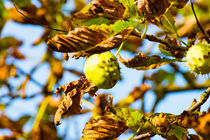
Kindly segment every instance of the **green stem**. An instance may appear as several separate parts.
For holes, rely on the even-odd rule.
[[[140,132],[144,124],[141,124],[139,128],[137,130],[128,140],[132,140],[132,138]]]
[[[143,34],[141,35],[141,39],[144,39],[146,35],[148,25],[145,23],[145,28]]]
[[[118,55],[122,48],[125,42],[126,41],[123,41],[120,46],[116,54],[114,55],[117,56]]]
[[[43,102],[42,102],[40,107],[36,116],[36,118],[33,125],[33,129],[36,130],[37,129],[42,118],[44,114],[48,104],[48,100],[46,96],[43,100]]]

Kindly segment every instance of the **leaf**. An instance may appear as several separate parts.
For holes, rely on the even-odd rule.
[[[74,0],[75,8],[76,10],[80,10],[86,5],[85,0]]]
[[[64,52],[80,52],[74,56],[76,56],[80,57],[81,56],[88,56],[92,54],[106,51],[110,50],[119,46],[123,40],[127,38],[127,37],[136,26],[137,26],[138,22],[136,22],[135,18],[130,18],[128,21],[120,20],[110,25],[103,24],[99,25],[93,25],[89,27],[81,27],[74,29],[76,30],[70,31],[67,35],[59,34],[58,34],[51,39],[48,40],[47,43],[48,46],[55,51]]]
[[[0,64],[0,73],[1,71],[0,77],[0,81],[8,81],[6,80],[10,77],[12,77],[16,76],[16,67],[14,65]]]
[[[148,20],[155,18],[155,17],[159,17],[160,15],[164,14],[167,9],[170,5],[170,1],[168,0],[160,0],[162,1],[158,0],[137,0],[136,3],[139,14],[140,13],[144,15],[144,18],[145,16],[147,20],[150,19]]]
[[[10,0],[13,1],[21,8],[27,7],[27,6],[31,4],[31,0]]]
[[[0,34],[1,32],[1,31],[9,16],[8,17],[8,12],[5,7],[3,1],[1,0],[0,3]]]
[[[161,58],[160,56],[156,55],[151,56],[147,56],[144,54],[140,52],[139,51],[138,55],[131,59],[124,59],[120,56],[118,57],[119,61],[125,65],[126,67],[130,68],[134,68],[138,70],[144,70],[155,69],[162,65],[166,65],[165,64],[173,62],[178,61],[178,59],[171,59]]]
[[[17,120],[17,123],[23,126],[28,122],[31,117],[32,116],[26,115],[22,117]]]
[[[167,56],[172,56],[171,52],[169,50],[168,52],[168,47],[167,47],[164,45],[160,43],[159,43],[158,47],[161,53]]]
[[[164,14],[165,15],[161,17],[159,23],[158,21],[156,25],[163,30],[170,33],[177,34],[177,29],[175,25],[175,21],[173,17],[170,13],[171,12],[168,12]]]
[[[123,18],[124,10],[125,10],[124,5],[116,1],[102,0],[94,0],[86,6],[81,10],[78,12],[73,14],[72,21],[74,27],[77,27],[82,26],[85,24],[94,25],[89,23],[93,22],[91,20],[91,19],[95,19],[101,17],[104,19],[111,20],[115,20]]]
[[[137,9],[135,3],[134,5],[135,1],[133,0],[117,0],[121,3],[122,3],[125,8],[125,11],[123,17],[125,18],[136,17],[138,14]]]
[[[175,75],[172,73],[170,73],[164,70],[161,70],[157,71],[158,72],[152,74],[150,77],[152,81],[153,81],[157,84],[164,84],[161,82],[165,81],[168,81],[169,84],[172,84],[173,83],[175,79]]]
[[[0,111],[3,112],[6,107],[6,105],[1,103],[0,104]],[[1,84],[0,86],[1,88]]]
[[[117,109],[116,110],[116,116],[120,118],[122,122],[123,121],[124,121],[128,127],[134,131],[135,132],[139,127],[140,126],[144,124],[146,122],[144,118],[144,115],[137,110],[136,110],[129,108],[119,108]]]
[[[83,95],[83,94],[88,93],[92,96],[95,95],[96,90],[97,92],[97,87],[96,87],[89,81],[83,76],[79,79],[79,80],[71,82],[69,84],[62,86],[58,87],[55,93],[56,94],[58,94],[64,92],[66,96],[64,98],[60,104],[55,114],[54,121],[54,122],[56,125],[60,125],[60,121],[61,115],[67,111],[69,111],[73,113],[73,114],[77,114],[80,113],[81,109],[80,102],[81,104],[81,99]]]
[[[92,119],[87,123],[86,124],[84,130],[83,128],[83,132],[84,136],[80,139],[83,140],[89,140],[91,139],[96,140],[100,140],[111,139],[109,140],[116,138],[121,135],[124,131],[128,129],[128,128],[124,122],[122,121],[117,121],[109,117],[105,116],[102,116],[96,119]]]
[[[170,136],[175,135],[176,136],[178,140],[182,140],[183,138],[183,134],[187,134],[189,132],[186,130],[187,129],[173,124],[170,126],[172,127],[168,133],[166,133]]]

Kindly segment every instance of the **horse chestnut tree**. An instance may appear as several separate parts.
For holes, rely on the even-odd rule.
[[[88,0],[74,0],[74,4],[69,0],[12,0],[10,1],[0,1],[0,120],[0,139],[30,139],[37,140],[60,139],[107,140],[116,139],[143,139],[147,138],[156,139],[160,137],[165,139],[182,140],[202,139],[206,140],[210,138],[210,103],[208,99],[210,94],[210,34],[209,30],[210,24],[210,0],[197,0],[193,2],[186,0]],[[188,130],[194,128],[194,132]]]

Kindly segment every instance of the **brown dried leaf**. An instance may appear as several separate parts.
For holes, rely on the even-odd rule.
[[[122,4],[116,1],[102,0],[94,0],[89,4],[91,5],[87,12],[85,12],[81,11],[74,14],[73,17],[79,19],[87,19],[100,17],[104,17],[110,19],[121,19],[123,16],[125,9]]]
[[[0,81],[8,81],[6,80],[10,77],[12,77],[16,76],[16,67],[14,65],[0,64],[0,73],[1,71],[0,76]]]
[[[95,102],[95,106],[93,110],[92,109],[93,114],[93,118],[96,116],[103,116],[105,113],[105,108],[108,104],[107,96],[109,95],[104,94],[100,94],[98,95],[97,96],[94,101]]]
[[[90,49],[105,39],[106,39],[105,35],[104,35],[103,31],[95,31],[86,27],[78,27],[80,28],[75,28],[75,30],[71,31],[66,35],[60,34],[55,35],[53,38],[48,40],[47,43],[47,44],[52,50],[60,52],[75,52],[82,51]]]
[[[10,129],[12,132],[18,135],[21,135],[23,132],[22,125],[21,125],[18,123],[9,119],[6,115],[1,114],[0,117],[0,121],[1,119],[0,124],[0,128],[4,128],[2,129],[6,128]]]
[[[159,66],[176,61],[178,60],[176,59],[171,59],[161,58],[160,56],[156,55],[151,56],[147,56],[144,54],[140,52],[139,51],[138,55],[137,55],[131,59],[123,59],[119,54],[118,60],[119,58],[119,62],[120,60],[122,64],[123,63],[126,66],[130,68],[134,68],[138,70],[142,70],[157,69]]]
[[[49,139],[50,140],[59,138],[57,137],[57,133],[55,125],[52,122],[40,121],[39,125],[37,129],[33,129],[30,134],[29,139],[38,140],[47,140]]]
[[[80,113],[81,109],[80,102],[81,104],[81,99],[83,95],[83,94],[88,93],[92,96],[95,95],[96,90],[97,92],[97,87],[96,87],[89,81],[83,76],[79,79],[79,80],[71,82],[69,84],[62,86],[58,87],[55,93],[56,94],[58,94],[64,92],[66,96],[64,98],[58,108],[55,114],[54,122],[57,126],[58,125],[60,124],[59,120],[60,122],[61,115],[67,111],[67,110],[69,111],[77,114]]]
[[[205,139],[206,139],[210,138],[210,108],[208,112],[209,113],[206,113],[200,117],[199,118],[197,122],[197,124],[198,125],[194,126],[195,131]]]
[[[139,13],[144,15],[144,16],[148,18],[152,18],[157,17],[165,13],[166,9],[170,6],[170,4],[169,0],[160,0],[162,1],[158,0],[137,0],[136,5],[137,5],[137,9]]]
[[[109,37],[106,37],[110,35],[106,35],[104,31],[100,30],[93,30],[86,27],[79,27],[72,31],[70,31],[67,35],[59,34],[58,34],[51,39],[48,40],[47,43],[48,46],[55,51],[62,52],[79,52],[71,56],[77,58],[82,57],[89,56],[95,53],[98,53],[110,50],[119,46],[124,39],[130,34],[131,30],[126,29],[121,31],[117,35]]]
[[[73,54],[72,57],[73,58],[78,59],[80,57],[87,57],[93,54],[98,53],[104,52],[118,47],[126,37],[130,34],[131,30],[128,30],[126,29],[122,31],[116,35],[109,38],[96,45],[93,49],[82,52],[78,52]]]
[[[91,120],[86,124],[84,129],[83,130],[84,137],[83,135],[82,139],[85,140],[99,140],[112,139],[116,138],[122,134],[128,128],[124,122],[118,121],[113,120],[113,119],[106,116],[99,117],[101,118]]]
[[[11,56],[12,56],[17,59],[25,59],[26,58],[22,53],[18,51],[17,47],[13,47],[13,49],[11,51]]]

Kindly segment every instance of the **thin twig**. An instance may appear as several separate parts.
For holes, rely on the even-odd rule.
[[[205,36],[206,41],[209,43],[210,43],[209,37],[208,34],[206,34],[204,30],[199,22],[199,21],[195,12],[194,7],[192,0],[190,0],[191,4],[191,7],[196,20],[198,26],[202,32]]]
[[[43,87],[43,85],[39,82],[37,80],[33,79],[31,75],[27,73],[23,70],[22,69],[17,67],[17,69],[20,73],[24,74],[24,75],[29,77],[29,79],[37,85],[41,87]]]
[[[153,35],[147,34],[145,35],[145,39],[148,39],[150,41],[158,42],[163,44],[167,46],[168,47],[170,47],[170,44],[165,40],[157,37]],[[134,30],[133,33],[137,36],[141,37],[143,33],[137,32]]]
[[[142,134],[138,135],[138,136],[133,138],[132,140],[139,140],[152,137],[155,135],[157,135],[152,131]]]
[[[192,106],[192,107],[187,110],[187,111],[192,112],[198,109],[199,107],[200,109],[200,106],[204,104],[206,102],[210,95],[210,87],[205,91],[203,92],[198,102]]]
[[[37,22],[31,18],[22,13],[17,6],[18,5],[14,2],[16,1],[12,1],[17,12],[23,16],[26,20],[30,22],[44,27],[52,30],[63,32],[67,33],[69,32],[64,30],[58,29],[56,29],[51,27]]]

